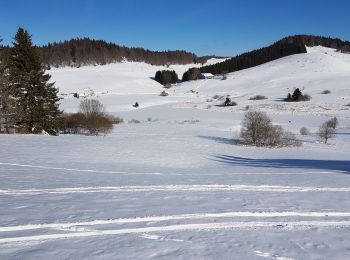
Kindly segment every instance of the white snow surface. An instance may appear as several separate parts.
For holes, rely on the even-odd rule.
[[[180,83],[166,90],[170,95],[164,98],[158,94],[165,89],[152,79],[157,70],[167,68],[129,62],[92,67],[53,69],[49,71],[61,94],[77,92],[101,100],[108,112],[125,119],[125,123],[116,125],[110,135],[97,137],[66,135],[56,137],[29,135],[0,135],[1,148],[0,171],[0,259],[281,259],[350,259],[350,107],[345,105],[350,104],[350,56],[322,47],[308,48],[308,53],[286,57],[257,67],[229,74],[226,80],[219,78]],[[239,136],[240,122],[248,107],[267,112],[274,122],[293,132],[303,143],[302,147],[284,148],[260,148],[237,145],[231,140]],[[333,116],[337,116],[339,124],[335,137],[326,145],[318,141],[315,134],[320,124]],[[280,100],[297,87],[312,97],[310,102],[287,103]],[[81,99],[66,96],[61,102],[61,108],[68,112],[77,112]],[[234,107],[218,107],[227,94],[239,104]],[[168,68],[177,71],[181,78],[183,71],[196,65],[178,66]],[[299,136],[299,129],[305,125],[313,133],[308,136]],[[248,99],[258,94],[265,95],[269,99],[257,101]],[[127,122],[132,119],[140,120],[139,124]],[[137,100],[140,108],[131,107]],[[320,94],[325,90],[331,90],[330,94]]]

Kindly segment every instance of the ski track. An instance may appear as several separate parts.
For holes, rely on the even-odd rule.
[[[83,232],[52,234],[16,237],[4,238],[0,238],[0,244],[36,241],[54,240],[59,239],[80,238],[113,235],[119,235],[143,233],[162,232],[194,231],[207,231],[214,230],[237,229],[246,229],[269,228],[289,229],[298,228],[312,228],[316,227],[333,228],[346,228],[350,227],[350,221],[292,221],[290,222],[232,222],[216,223],[194,224],[185,224],[153,227],[131,228],[108,230],[99,230]]]
[[[112,174],[135,175],[199,175],[196,173],[173,173],[169,172],[165,173],[157,172],[136,172],[114,171],[108,171],[88,169],[66,168],[60,167],[56,167],[37,165],[24,164],[14,163],[8,163],[0,162],[0,165],[6,166],[10,166],[24,168],[34,168],[46,170],[53,170],[64,171],[75,172],[98,173]],[[263,172],[255,173],[257,172],[228,173],[231,175],[290,175],[313,174],[323,174],[332,173],[332,171],[307,171],[305,172]],[[204,174],[207,176],[219,176],[224,174]],[[10,169],[5,169],[8,170]]]
[[[12,189],[0,190],[0,195],[29,195],[52,194],[61,194],[84,193],[92,193],[115,192],[157,192],[155,191],[164,192],[202,192],[225,191],[242,191],[265,192],[350,192],[350,187],[312,187],[290,186],[264,185],[223,185],[215,184],[213,185],[181,185],[139,186],[126,186],[104,187],[87,187],[65,188],[41,189],[27,189],[23,190],[17,189]]]
[[[350,217],[350,212],[329,212],[325,211],[321,212],[295,212],[291,211],[273,212],[267,212],[243,211],[241,212],[234,212],[212,213],[181,214],[179,215],[157,216],[141,217],[129,218],[125,218],[102,220],[95,220],[82,222],[62,223],[33,224],[14,226],[0,227],[0,232],[8,232],[30,230],[50,228],[55,229],[62,229],[69,228],[77,226],[93,226],[98,225],[121,224],[135,223],[148,222],[156,222],[176,220],[193,220],[213,218],[222,218],[245,217],[264,218],[287,217],[312,217],[316,218],[327,217]]]

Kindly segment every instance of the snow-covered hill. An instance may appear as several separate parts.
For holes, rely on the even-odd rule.
[[[350,101],[350,55],[338,53],[331,49],[313,47],[305,54],[291,56],[253,68],[229,74],[226,80],[219,78],[182,83],[169,89],[170,96],[159,97],[163,87],[151,79],[157,70],[166,68],[139,63],[124,63],[92,67],[54,69],[50,71],[61,94],[77,92],[100,99],[106,106],[108,111],[126,119],[125,123],[116,125],[112,133],[106,136],[94,136],[62,135],[58,136],[0,135],[0,259],[280,259],[350,259],[350,107],[346,106]],[[234,145],[231,139],[238,136],[241,119],[248,106],[267,111],[274,122],[293,132],[302,142],[303,146],[277,149]],[[316,133],[320,124],[332,116],[338,116],[339,124],[336,134],[327,145],[318,141]],[[313,97],[309,102],[287,103],[280,100],[296,87]],[[61,106],[65,111],[74,112],[78,110],[80,99],[64,96]],[[234,107],[217,107],[228,94],[239,104]],[[268,96],[267,100],[253,101],[248,98],[258,94]],[[312,134],[305,136],[298,134],[301,127],[308,127]],[[190,66],[172,66],[180,75]],[[140,124],[128,123],[129,119],[138,119]],[[137,101],[141,105],[137,110],[131,106]],[[332,92],[326,95],[320,93],[326,89]]]
[[[271,111],[285,111],[290,112],[299,111],[320,113],[347,110],[346,106],[350,101],[350,55],[337,52],[333,49],[321,47],[308,48],[308,53],[290,56],[249,69],[229,74],[227,80],[223,80],[219,77],[215,79],[194,81],[178,84],[169,90],[170,96],[166,98],[158,96],[163,87],[152,79],[157,70],[166,69],[175,70],[180,77],[191,65],[182,66],[176,65],[169,68],[153,66],[142,63],[134,63],[130,62],[91,67],[53,69],[51,72],[54,80],[61,93],[70,93],[77,92],[83,95],[90,95],[100,98],[110,112],[116,112],[132,110],[132,104],[137,101],[141,104],[141,108],[160,105],[168,103],[194,103],[200,108],[205,108],[211,105],[215,105],[218,101],[207,102],[216,95],[222,96],[229,95],[239,104],[234,110],[244,107],[248,105]],[[296,88],[300,88],[305,94],[309,94],[313,99],[309,102],[286,104],[279,101]],[[69,112],[77,111],[79,100],[69,98],[62,101],[62,108]],[[266,96],[268,100],[252,102],[247,99],[258,94]],[[331,94],[327,95],[321,94],[325,90],[330,90]],[[222,60],[212,59],[208,63],[218,62]]]

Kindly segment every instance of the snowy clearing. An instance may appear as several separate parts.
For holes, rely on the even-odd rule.
[[[111,135],[94,137],[88,136],[61,135],[57,137],[28,135],[0,135],[1,150],[0,171],[0,259],[257,259],[350,259],[350,113],[350,55],[321,47],[314,47],[306,54],[294,55],[250,69],[230,74],[225,81],[218,78],[182,83],[168,89],[169,97],[159,97],[163,87],[151,79],[156,71],[163,68],[140,63],[124,63],[92,67],[51,69],[53,78],[62,93],[86,93],[104,103],[109,112],[125,119],[125,123],[116,125]],[[250,147],[234,144],[233,139],[238,137],[241,119],[248,106],[267,112],[274,122],[293,132],[304,144],[300,147],[274,149]],[[315,133],[320,125],[332,116],[338,116],[339,126],[333,139],[326,145],[318,141]],[[313,97],[310,102],[287,103],[280,100],[296,87]],[[77,112],[80,99],[65,97],[60,104],[66,112]],[[239,105],[227,108],[216,106],[228,95]],[[266,95],[269,99],[256,101],[248,99],[257,94]],[[181,75],[190,66],[171,66]],[[306,126],[312,133],[302,137],[298,130]],[[140,120],[139,124],[126,123],[132,119]],[[131,107],[136,101],[141,105],[138,109]],[[330,94],[320,94],[325,89],[331,90]]]

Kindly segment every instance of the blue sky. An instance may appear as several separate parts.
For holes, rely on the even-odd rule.
[[[311,34],[336,37],[350,41],[350,0],[292,0],[288,1],[278,0],[130,0],[1,0],[0,7],[0,35],[6,44],[10,44],[19,25],[25,28],[33,35],[33,42],[40,45],[50,42],[85,36],[97,39],[102,39],[131,47],[142,47],[154,50],[183,49],[200,54],[233,55],[247,51],[267,45],[285,36],[296,34]]]

